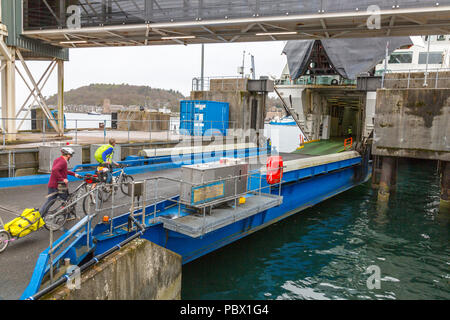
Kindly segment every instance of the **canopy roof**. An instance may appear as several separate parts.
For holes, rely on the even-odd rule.
[[[385,58],[386,52],[386,48],[388,45],[388,54],[401,47],[414,44],[411,37],[385,37],[381,38],[365,38],[333,39],[311,40],[298,40],[288,41],[283,51],[287,58],[290,75],[292,79],[296,79],[306,74],[312,61],[312,57],[315,46],[319,43],[324,51],[329,63],[330,67],[333,71],[331,74],[337,73],[347,79],[355,79],[358,75],[369,71]]]

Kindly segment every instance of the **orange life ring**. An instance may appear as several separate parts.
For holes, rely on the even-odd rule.
[[[281,156],[272,156],[267,159],[267,170],[266,179],[269,184],[275,184],[280,182],[282,178],[283,174],[283,160]]]

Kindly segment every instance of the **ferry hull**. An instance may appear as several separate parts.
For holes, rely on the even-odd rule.
[[[313,157],[285,162],[281,188],[279,184],[271,186],[268,197],[275,197],[282,200],[278,205],[256,211],[247,217],[234,220],[209,232],[202,233],[198,236],[190,236],[181,230],[175,231],[164,226],[164,219],[175,217],[179,214],[177,202],[179,195],[145,207],[145,230],[142,237],[181,256],[183,265],[266,227],[347,190],[367,181],[371,175],[371,166],[366,155],[363,159],[357,152],[349,152],[341,154]],[[93,231],[88,236],[85,231],[53,261],[63,261],[68,257],[73,264],[81,265],[90,256],[97,256],[109,250],[135,234],[135,229],[127,229],[129,212],[112,219],[113,226],[118,226],[110,234],[110,225],[101,223],[96,225]],[[39,256],[36,267],[29,285],[21,298],[25,299],[35,294],[39,288],[45,275],[49,272],[49,248]],[[262,190],[260,184],[267,185],[265,177],[265,169],[262,168],[255,180],[249,180],[249,190]],[[79,249],[87,246],[92,249],[79,255]],[[141,211],[134,211],[137,220],[141,221],[142,217]],[[63,235],[55,244],[61,241]],[[73,232],[69,230],[67,234]]]
[[[195,238],[164,228],[162,223],[157,223],[147,228],[143,237],[148,240],[177,253],[182,256],[183,264],[190,262],[220,248],[303,210],[338,194],[352,188],[368,179],[368,174],[362,179],[357,179],[358,166],[352,166],[342,169],[320,174],[294,181],[282,183],[281,194],[283,201],[280,205],[263,211],[214,231],[207,233],[200,237]],[[131,234],[124,234],[120,236],[105,237],[101,236],[97,237],[97,246],[95,254],[100,254],[126,238]],[[128,215],[123,215],[120,220],[126,221]],[[278,195],[278,188],[274,188],[272,192]],[[149,213],[153,210],[151,205]],[[97,232],[101,232],[100,228]]]

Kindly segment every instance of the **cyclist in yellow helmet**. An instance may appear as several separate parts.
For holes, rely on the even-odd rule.
[[[106,183],[111,183],[112,179],[112,174],[110,168],[112,163],[113,164],[119,167],[119,164],[113,160],[114,149],[116,142],[117,141],[113,138],[109,139],[109,144],[106,144],[99,147],[96,151],[94,155],[95,159],[99,162],[100,165],[97,169],[98,172],[102,172],[103,168],[104,167],[108,167],[109,170],[106,171]]]

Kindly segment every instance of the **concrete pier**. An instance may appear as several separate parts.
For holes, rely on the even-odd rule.
[[[415,75],[397,73],[389,75],[389,89],[377,89],[376,110],[372,154],[381,158],[381,170],[379,163],[375,161],[374,175],[376,183],[376,174],[380,172],[380,179],[378,195],[378,201],[388,201],[390,192],[395,191],[396,171],[396,160],[403,157],[430,160],[438,160],[442,163],[441,172],[441,192],[440,197],[441,207],[449,207],[450,165],[450,151],[448,141],[450,134],[449,120],[450,116],[450,89],[448,89],[448,80],[450,73],[439,74],[439,81],[436,75],[432,88],[422,86],[424,81],[420,82],[420,74]]]
[[[78,284],[79,289],[76,289],[77,282],[73,280],[74,288],[70,289],[67,285],[63,285],[44,297],[43,300],[176,300],[181,299],[181,279],[182,261],[181,256],[144,239],[136,239],[108,257],[82,275]]]

